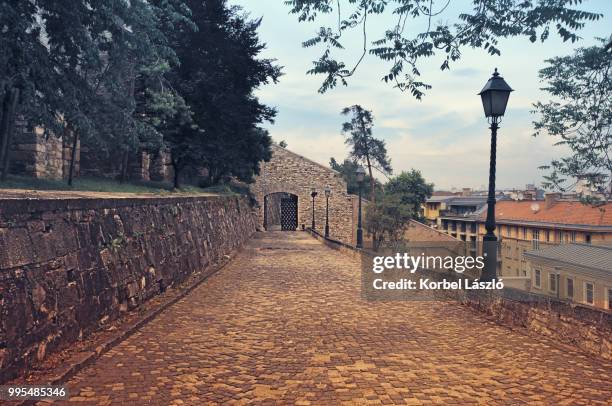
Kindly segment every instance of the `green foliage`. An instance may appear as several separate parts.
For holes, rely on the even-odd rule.
[[[259,161],[271,159],[271,139],[267,131],[258,126],[264,121],[273,122],[277,110],[261,103],[254,94],[255,89],[269,83],[276,83],[282,72],[274,60],[257,58],[264,48],[257,35],[260,20],[251,20],[237,7],[230,7],[225,0],[214,0],[203,2],[199,0],[187,0],[187,5],[191,11],[191,19],[195,25],[195,29],[185,24],[167,27],[166,35],[170,38],[180,63],[168,76],[173,89],[182,97],[189,108],[189,113],[176,116],[161,127],[165,143],[172,153],[173,165],[177,174],[186,169],[205,168],[208,173],[209,185],[214,185],[227,181],[231,176],[246,182],[252,181],[253,175],[259,173]]]
[[[472,9],[467,8],[457,16],[454,24],[449,23],[449,15],[443,15],[451,1],[413,0],[285,0],[285,4],[291,7],[290,11],[298,16],[298,21],[314,22],[323,14],[331,14],[338,22],[332,27],[321,27],[314,37],[304,42],[303,47],[322,46],[323,50],[321,57],[313,63],[313,67],[308,74],[325,76],[319,91],[324,92],[337,86],[338,82],[345,85],[367,55],[372,55],[387,63],[389,67],[381,79],[420,100],[430,85],[420,81],[419,61],[441,54],[440,70],[449,69],[451,64],[459,59],[463,48],[481,48],[493,56],[502,53],[497,44],[500,38],[517,37],[527,37],[533,42],[546,40],[554,29],[564,41],[575,41],[579,39],[576,33],[588,21],[598,20],[601,15],[572,8],[583,0],[542,0],[530,1],[484,0],[473,1]],[[352,38],[350,31],[357,31],[362,37],[362,55],[351,68],[336,55],[344,49],[343,38]],[[383,36],[372,41],[368,40],[368,22],[377,15],[385,15],[393,23],[388,26]]]
[[[345,143],[350,147],[349,158],[358,163],[365,165],[368,171],[370,186],[370,200],[375,201],[375,183],[373,175],[373,169],[377,170],[386,176],[392,173],[392,169],[390,159],[387,154],[385,141],[374,138],[372,131],[374,118],[371,111],[365,109],[359,105],[353,105],[342,110],[342,115],[351,115],[351,121],[343,123],[341,132],[347,136]]]
[[[545,177],[544,187],[551,188],[568,189],[568,178],[584,179],[600,196],[590,197],[588,203],[595,203],[598,199],[609,200],[612,193],[612,49],[612,36],[606,40],[600,39],[602,45],[577,49],[573,55],[553,58],[546,61],[548,66],[540,71],[540,78],[547,84],[543,89],[551,95],[552,99],[545,103],[539,102],[534,105],[534,113],[539,114],[539,119],[534,122],[534,137],[544,132],[560,139],[555,145],[565,145],[571,151],[571,155],[552,161],[550,165],[546,165],[541,168],[551,170]]]
[[[402,241],[405,229],[407,225],[414,215],[413,206],[403,203],[399,195],[391,194],[385,194],[383,197],[374,203],[370,203],[367,207],[365,215],[365,230],[373,236],[373,249],[377,250],[384,241],[394,244]]]
[[[411,207],[412,213],[412,218],[419,221],[423,221],[423,214],[421,208],[427,199],[432,195],[434,187],[433,183],[427,183],[423,177],[420,171],[413,169],[408,172],[403,172],[399,175],[391,179],[385,186],[385,194],[395,196],[399,199],[402,204]]]
[[[338,163],[334,158],[330,158],[330,168],[337,171],[340,173],[347,184],[347,193],[357,195],[359,192],[359,183],[357,182],[356,171],[359,165],[358,163],[349,159],[345,159],[342,164]],[[366,174],[364,181],[362,194],[369,197],[372,194],[370,181],[370,177]],[[382,192],[382,185],[378,180],[374,179],[375,189],[378,198]]]

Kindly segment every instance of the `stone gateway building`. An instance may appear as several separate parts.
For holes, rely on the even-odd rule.
[[[311,227],[313,204],[311,194],[313,190],[317,192],[314,202],[315,229],[322,234],[324,233],[326,216],[326,198],[324,190],[327,186],[332,190],[329,199],[329,220],[330,238],[352,245],[355,245],[355,232],[357,224],[356,202],[358,197],[347,193],[347,186],[340,173],[277,145],[272,145],[272,160],[260,163],[260,174],[251,186],[251,190],[258,203],[258,224],[261,229],[270,230],[293,230]]]

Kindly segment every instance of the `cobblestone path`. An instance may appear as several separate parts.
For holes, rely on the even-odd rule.
[[[359,269],[357,261],[329,249],[306,234],[277,232],[258,235],[233,262],[68,383],[72,397],[68,404],[166,405],[249,404],[314,405],[417,404],[608,404],[612,398],[611,366],[501,327],[456,304],[435,302],[405,302],[367,303],[360,298]]]

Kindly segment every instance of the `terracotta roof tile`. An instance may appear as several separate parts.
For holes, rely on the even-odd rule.
[[[576,201],[557,201],[551,207],[547,208],[544,201],[498,201],[496,204],[496,221],[522,221],[581,225],[604,226],[612,226],[612,202],[598,207],[589,206]],[[486,217],[486,212],[482,212],[482,219]],[[534,204],[538,204],[538,209],[534,210]]]

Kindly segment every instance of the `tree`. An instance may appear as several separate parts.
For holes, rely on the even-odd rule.
[[[342,129],[342,133],[348,136],[345,143],[351,147],[349,157],[358,163],[364,163],[368,170],[370,185],[370,201],[375,202],[375,181],[373,175],[373,168],[385,175],[391,174],[392,170],[390,159],[387,155],[385,141],[374,138],[372,132],[374,118],[371,111],[365,109],[359,105],[353,105],[342,110],[342,115],[352,115],[351,121],[343,123]]]
[[[340,81],[344,86],[368,54],[375,56],[388,64],[388,70],[381,79],[402,91],[408,91],[419,100],[431,86],[420,80],[419,62],[423,59],[442,54],[440,69],[445,70],[450,68],[451,63],[460,59],[463,48],[480,48],[492,55],[500,54],[501,50],[497,47],[499,38],[526,36],[533,42],[547,40],[551,30],[556,30],[564,41],[575,41],[579,39],[576,32],[584,26],[585,22],[600,19],[602,15],[571,8],[576,4],[581,4],[583,0],[542,0],[534,1],[474,0],[472,9],[466,8],[456,18],[457,23],[451,24],[450,15],[443,15],[451,1],[435,2],[431,0],[290,0],[283,2],[291,7],[290,12],[298,16],[298,21],[316,21],[320,15],[332,15],[337,22],[334,26],[322,26],[314,37],[303,42],[304,47],[322,46],[324,52],[307,73],[325,77],[319,91],[324,92],[335,87]],[[343,39],[351,37],[350,31],[358,31],[363,38],[361,54],[357,61],[351,66],[335,55],[344,50]],[[377,15],[385,15],[392,21],[381,38],[369,42],[368,23]],[[441,22],[432,21],[434,17]]]
[[[554,98],[546,103],[536,102],[534,113],[539,114],[539,119],[534,122],[534,137],[544,132],[561,139],[555,145],[566,145],[572,153],[570,156],[555,160],[541,168],[552,170],[545,178],[544,187],[564,190],[568,189],[568,178],[583,179],[606,201],[610,200],[612,192],[612,37],[606,40],[600,38],[601,45],[577,49],[572,56],[555,57],[546,61],[548,66],[540,71],[540,78],[548,85],[542,89],[546,91]]]
[[[286,141],[285,140],[281,140],[278,145],[282,148],[287,148],[288,145]]]
[[[25,2],[1,2],[0,7],[0,26],[4,27],[1,38],[0,76],[2,80],[0,95],[6,100],[16,93],[20,96],[15,111],[5,110],[3,117],[2,144],[10,144],[9,137],[17,115],[25,116],[29,127],[41,126],[49,135],[72,135],[73,148],[81,138],[108,145],[134,145],[139,137],[158,133],[139,116],[134,114],[134,101],[133,82],[140,69],[151,64],[158,64],[173,58],[173,53],[159,27],[159,16],[180,1],[164,0],[159,8],[146,0],[93,2],[87,1],[33,0]],[[8,148],[3,154],[3,166],[8,167]],[[69,179],[71,184],[75,147],[73,149]]]
[[[420,171],[413,169],[408,172],[403,171],[400,175],[392,179],[386,184],[385,191],[386,194],[396,196],[400,200],[402,204],[411,207],[412,213],[412,218],[419,221],[423,221],[423,216],[421,208],[425,201],[432,196],[434,187],[433,183],[427,183],[423,177]]]
[[[183,120],[164,129],[164,140],[171,152],[175,175],[175,187],[178,187],[180,174],[187,168],[206,168],[208,175],[209,183],[214,185],[232,176],[246,182],[252,181],[253,175],[259,173],[259,161],[271,159],[271,140],[268,132],[258,126],[264,122],[273,122],[277,110],[261,103],[254,93],[259,87],[269,83],[276,83],[281,75],[281,69],[274,60],[257,58],[266,45],[260,42],[257,33],[261,20],[251,20],[237,7],[228,7],[226,0],[188,0],[187,4],[192,14],[191,19],[196,25],[196,30],[186,26],[170,27],[168,34],[181,64],[168,75],[172,86],[184,99],[192,114],[192,120]]]
[[[402,241],[406,226],[414,215],[412,206],[403,203],[399,195],[385,193],[379,201],[368,205],[365,215],[365,230],[373,236],[373,249],[376,251],[384,241],[394,244]]]
[[[330,168],[340,173],[347,184],[347,193],[357,195],[359,192],[359,183],[357,182],[356,171],[359,165],[357,162],[346,158],[341,165],[334,158],[330,158]],[[371,180],[370,176],[366,174],[363,187],[363,193],[367,196],[371,195],[372,192],[371,187]],[[378,197],[382,192],[382,185],[378,180],[374,179],[375,191]]]

